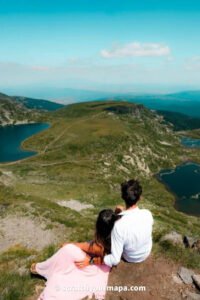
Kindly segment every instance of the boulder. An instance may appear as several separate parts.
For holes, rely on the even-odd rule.
[[[200,300],[200,294],[195,293],[188,291],[187,290],[186,296],[187,298],[185,299],[192,300]]]
[[[174,231],[171,232],[163,236],[160,241],[162,242],[167,241],[171,243],[176,246],[177,245],[183,247],[184,247],[183,239],[182,235]]]
[[[192,277],[193,280],[198,289],[200,290],[200,275],[198,275],[194,274]]]
[[[179,276],[185,284],[192,284],[193,282],[193,278],[191,277],[195,274],[194,271],[191,270],[183,267],[182,267],[178,270],[178,274]]]

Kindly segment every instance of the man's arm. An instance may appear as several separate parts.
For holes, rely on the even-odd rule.
[[[107,265],[111,267],[118,264],[120,262],[123,251],[124,242],[123,235],[124,234],[120,233],[119,228],[115,225],[111,234],[111,254],[105,256],[104,259],[104,263]]]

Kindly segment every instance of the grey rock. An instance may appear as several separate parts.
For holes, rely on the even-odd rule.
[[[198,275],[194,274],[192,277],[192,278],[194,282],[198,288],[199,290],[200,288],[200,275]]]
[[[182,267],[178,270],[178,274],[182,280],[185,284],[191,284],[193,283],[193,279],[192,276],[194,275],[194,271],[191,270],[183,267]]]
[[[196,239],[192,237],[184,236],[183,241],[184,244],[186,248],[192,248],[196,240]]]
[[[189,300],[200,300],[200,294],[195,293],[188,291],[186,292],[187,298]]]
[[[182,247],[184,247],[183,239],[182,235],[174,231],[171,232],[163,236],[160,241],[162,242],[167,241],[171,242],[174,245],[178,245]]]

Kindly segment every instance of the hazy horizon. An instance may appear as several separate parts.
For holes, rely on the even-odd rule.
[[[62,103],[70,102],[70,96],[73,101],[79,94],[81,99],[82,98],[94,95],[95,99],[103,97],[109,97],[129,95],[164,95],[178,93],[187,92],[191,92],[200,91],[200,88],[196,88],[188,86],[171,87],[159,86],[148,86],[150,85],[142,86],[137,85],[135,89],[127,88],[127,86],[121,87],[118,86],[114,87],[107,87],[105,88],[100,86],[97,88],[81,88],[69,87],[35,86],[36,87],[29,86],[7,87],[9,88],[0,87],[0,93],[6,94],[10,96],[20,96],[53,101],[57,102]]]

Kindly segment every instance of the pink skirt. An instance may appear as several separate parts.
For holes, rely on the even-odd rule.
[[[58,250],[54,255],[45,261],[40,263],[36,263],[36,271],[42,276],[47,279],[46,286],[41,294],[37,300],[79,300],[85,297],[92,297],[94,294],[96,299],[101,300],[105,298],[106,289],[110,268],[105,265],[90,265],[82,269],[77,268],[74,262],[83,260],[86,254],[81,249],[76,246],[72,244],[67,244],[67,245]]]

